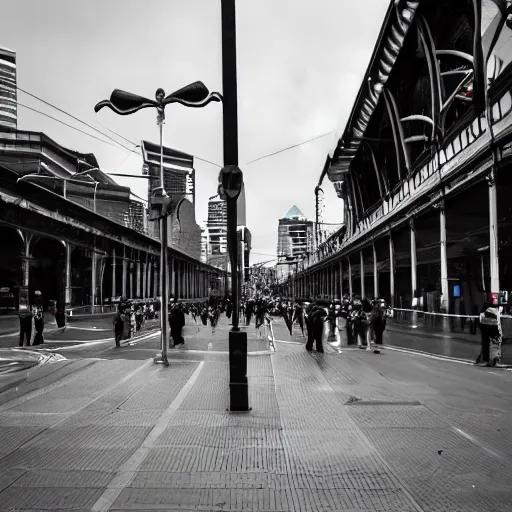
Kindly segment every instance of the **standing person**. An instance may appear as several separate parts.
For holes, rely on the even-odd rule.
[[[37,313],[38,307],[34,305],[31,309],[32,310],[31,321],[31,330],[30,341],[29,345],[33,346],[34,344],[36,334],[35,323],[35,317]]]
[[[182,330],[185,324],[185,315],[183,310],[180,304],[175,304],[171,310],[169,322],[170,324],[171,336],[174,342],[174,346],[184,346],[185,341],[182,334]]]
[[[313,337],[315,341],[317,353],[324,353],[323,345],[322,340],[324,332],[325,324],[325,320],[328,314],[328,309],[319,305],[314,309],[311,315],[312,329]]]
[[[370,318],[370,335],[374,342],[375,342],[374,353],[380,353],[383,346],[383,333],[385,329],[386,325],[385,309],[385,305],[383,300],[377,300],[373,308]]]
[[[493,307],[487,301],[483,306],[479,321],[481,333],[481,351],[474,364],[484,363],[488,366],[495,366],[501,358],[501,349],[502,337],[500,315],[499,307]]]
[[[121,347],[120,342],[123,338],[124,322],[125,321],[124,312],[120,304],[118,308],[113,324],[115,336],[116,347]]]
[[[133,337],[136,331],[136,326],[137,326],[135,310],[133,303],[130,307],[130,337]]]
[[[233,306],[230,300],[228,299],[227,298],[226,311],[226,316],[228,319],[231,318],[232,313],[233,309]]]
[[[315,339],[315,332],[314,315],[318,309],[321,309],[321,307],[317,301],[314,301],[307,306],[305,311],[305,315],[307,334],[306,350],[309,352],[312,352]]]
[[[254,303],[253,299],[249,299],[246,304],[246,325],[249,326],[251,321],[252,316],[254,311]]]
[[[39,345],[44,343],[43,330],[44,332],[44,319],[43,310],[42,306],[38,307],[34,316],[34,332],[35,332],[33,344],[35,345]]]
[[[141,307],[140,304],[137,308],[136,313],[136,330],[138,333],[141,329],[143,324],[144,317],[143,316],[143,312]]]
[[[302,334],[303,337],[305,337],[304,332],[304,311],[302,305],[297,302],[296,301],[292,320],[292,324],[296,321],[297,321],[300,327]]]
[[[20,347],[25,346],[30,346],[30,342],[32,333],[32,317],[31,308],[27,307],[25,310],[21,310],[19,314],[20,318],[20,338],[19,345]]]

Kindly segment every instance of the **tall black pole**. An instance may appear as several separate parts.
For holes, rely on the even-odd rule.
[[[249,411],[247,368],[247,333],[239,329],[239,289],[237,219],[237,198],[231,198],[227,195],[227,231],[228,247],[231,265],[233,310],[232,321],[233,326],[229,336],[230,390],[230,411]],[[222,56],[223,78],[223,136],[224,166],[238,166],[238,134],[237,111],[237,74],[236,51],[236,25],[235,0],[221,0],[222,16]]]
[[[223,85],[223,142],[224,166],[231,165],[238,165],[238,133],[237,110],[237,75],[236,52],[236,21],[235,0],[222,0],[221,6],[222,12],[222,63]],[[239,331],[239,294],[237,220],[237,199],[227,198],[227,236],[228,248],[231,266],[233,310],[232,319],[233,331]]]

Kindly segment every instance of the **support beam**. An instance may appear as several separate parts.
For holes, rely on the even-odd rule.
[[[127,271],[127,267],[128,269],[127,262],[128,264],[126,257],[126,248],[127,247],[123,246],[123,250],[122,269],[122,296],[125,300],[127,296],[127,278],[128,280]]]
[[[348,269],[349,289],[349,299],[352,300],[353,298],[353,291],[352,272],[352,267],[351,262],[349,257],[348,260]]]
[[[71,285],[71,259],[72,247],[70,243],[66,241],[65,246],[65,259],[66,257],[65,266],[65,307],[67,308],[71,307],[72,294]]]
[[[389,236],[389,257],[390,279],[390,302],[391,307],[395,307],[395,258],[394,245],[392,235],[390,231]]]
[[[411,238],[411,291],[412,303],[413,309],[419,305],[413,300],[418,297],[418,280],[417,276],[418,268],[418,263],[416,255],[416,229],[414,225],[414,219],[409,219],[409,226]],[[417,320],[416,313],[413,313],[413,322],[415,326],[417,324]]]
[[[450,312],[449,301],[448,266],[447,268],[447,240],[446,227],[445,206],[443,201],[440,206],[440,258],[441,280],[441,312],[448,313]]]
[[[112,285],[111,296],[114,297],[116,296],[116,268],[117,264],[116,257],[116,251],[114,246],[112,249]]]
[[[340,295],[340,299],[344,298],[343,297],[343,265],[341,260],[340,259],[339,266],[339,283]]]
[[[500,292],[499,265],[499,261],[498,250],[499,246],[498,233],[498,222],[497,199],[496,176],[497,175],[494,166],[488,176],[489,194],[489,245],[490,267],[490,292]]]
[[[360,251],[360,275],[361,293],[361,297],[362,299],[366,297],[365,286],[364,265],[364,254],[362,248]]]
[[[378,274],[378,265],[377,254],[376,250],[375,243],[372,244],[373,256],[373,266],[374,288],[374,296],[375,298],[379,298]]]
[[[97,272],[97,254],[93,249],[91,257],[91,306],[94,306],[96,304]]]

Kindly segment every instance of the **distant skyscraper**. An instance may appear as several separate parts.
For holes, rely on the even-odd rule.
[[[163,150],[164,180],[164,187],[167,193],[172,199],[175,206],[181,199],[186,198],[195,206],[195,172],[193,166],[193,156],[164,146]],[[148,180],[148,193],[150,196],[153,189],[160,186],[159,180],[160,172],[160,146],[156,144],[146,141],[142,141],[142,150],[145,169],[148,175],[157,179],[152,179]]]
[[[17,130],[17,92],[16,69],[16,52],[0,47],[0,127],[5,127]]]
[[[314,227],[314,223],[306,218],[294,204],[287,213],[285,217],[279,220],[278,231],[278,246],[277,251],[278,257],[292,258],[307,251],[313,250]]]
[[[208,237],[208,246],[210,255],[227,254],[227,203],[223,200],[210,200],[208,204],[208,219],[207,223]]]

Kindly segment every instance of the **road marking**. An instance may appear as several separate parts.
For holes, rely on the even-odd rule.
[[[183,349],[174,349],[177,350],[179,354],[180,353],[192,353],[213,354],[229,354],[229,351],[221,351],[190,349],[185,348]],[[247,352],[248,356],[259,355],[265,355],[273,353],[269,350],[264,350],[262,351],[253,351]]]
[[[108,511],[122,492],[132,481],[136,474],[138,469],[142,464],[154,446],[158,438],[165,430],[171,418],[177,411],[196,382],[200,374],[204,367],[204,362],[200,362],[197,368],[184,386],[170,405],[159,418],[156,424],[137,450],[133,454],[119,469],[108,485],[106,489],[90,510],[94,512]]]
[[[280,340],[276,339],[275,342],[289,344],[304,345],[304,343],[302,342],[290,341],[284,340]]]
[[[385,345],[383,348],[384,351],[388,350],[395,351],[428,358],[438,360],[474,366],[474,362],[468,360],[455,358],[448,356],[444,356],[436,355],[421,351],[413,349],[408,349],[389,345]]]
[[[452,427],[457,433],[488,453],[494,457],[503,460],[503,457],[499,454],[488,448],[475,438],[469,434],[456,427],[455,428],[452,424]]]

